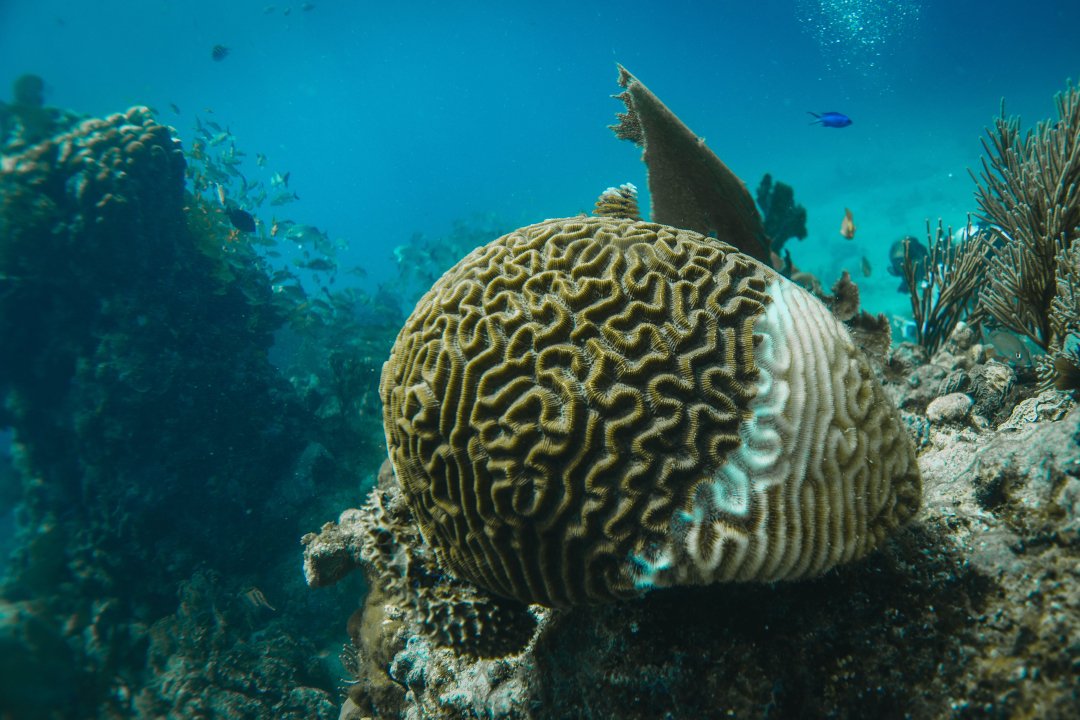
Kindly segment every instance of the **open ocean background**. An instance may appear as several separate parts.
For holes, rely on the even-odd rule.
[[[907,233],[923,238],[927,218],[960,226],[974,206],[969,168],[979,167],[980,139],[1005,99],[1007,112],[1021,115],[1027,127],[1054,114],[1053,95],[1080,72],[1080,4],[1055,0],[1025,2],[805,0],[757,2],[469,3],[238,0],[234,2],[4,0],[0,5],[0,88],[29,71],[46,78],[46,103],[97,116],[147,104],[190,145],[196,114],[228,127],[249,157],[243,171],[252,179],[288,171],[300,199],[288,212],[348,243],[340,264],[361,264],[372,287],[393,275],[393,248],[416,232],[436,238],[458,220],[484,215],[507,228],[590,209],[599,191],[627,181],[646,187],[640,152],[606,130],[618,110],[615,63],[622,63],[674,110],[753,190],[765,172],[794,187],[796,200],[808,209],[808,239],[788,244],[796,263],[830,283],[842,267],[857,275],[862,254],[874,271],[859,281],[868,310],[903,314],[908,304],[885,269],[889,244]],[[809,125],[807,111],[843,111],[855,120],[850,128],[830,129]],[[845,206],[852,209],[859,230],[853,243],[837,234]],[[231,50],[221,63],[210,58],[217,43]],[[253,166],[257,151],[268,156],[266,168]]]
[[[959,228],[977,207],[973,194],[986,130],[1002,110],[1021,117],[1023,131],[1057,115],[1053,96],[1080,78],[1080,2],[1059,0],[761,0],[757,2],[368,2],[361,0],[0,0],[0,101],[26,73],[44,78],[46,105],[100,118],[144,104],[182,139],[191,181],[217,162],[196,156],[212,122],[227,134],[214,151],[243,151],[236,172],[295,201],[246,205],[261,226],[244,234],[221,206],[238,198],[238,175],[205,183],[177,204],[180,237],[200,243],[188,265],[164,261],[109,288],[92,283],[172,252],[172,235],[155,236],[163,253],[133,252],[131,264],[113,258],[149,234],[92,233],[64,216],[40,235],[0,237],[12,267],[39,250],[49,271],[21,277],[0,273],[0,298],[38,298],[0,317],[0,336],[27,339],[0,346],[0,363],[27,370],[0,382],[0,717],[263,717],[203,713],[178,682],[206,672],[206,698],[227,685],[221,657],[235,658],[235,698],[308,688],[326,713],[346,669],[339,657],[345,622],[367,589],[359,574],[331,590],[310,592],[302,578],[300,536],[362,501],[385,455],[376,382],[391,340],[431,272],[446,270],[478,228],[500,231],[588,211],[604,189],[631,181],[649,206],[641,149],[615,138],[617,63],[627,68],[697,134],[754,192],[765,173],[790,186],[808,214],[808,238],[786,243],[795,264],[830,286],[845,268],[859,284],[863,309],[902,324],[912,310],[889,267],[889,246],[907,234],[925,240],[928,221]],[[840,130],[812,124],[809,112],[844,112],[854,123]],[[103,268],[78,265],[85,237],[105,261]],[[858,226],[853,241],[838,232],[847,207]],[[25,707],[42,706],[39,715],[7,711],[16,694]],[[56,641],[37,648],[27,626]],[[292,230],[266,237],[277,221]]]

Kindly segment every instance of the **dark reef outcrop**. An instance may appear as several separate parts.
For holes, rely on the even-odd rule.
[[[106,718],[133,716],[205,717],[228,710],[230,717],[332,717],[333,674],[311,660],[318,654],[309,639],[293,639],[291,628],[316,612],[311,602],[290,603],[290,593],[302,591],[302,581],[289,562],[303,518],[299,500],[334,473],[307,461],[315,423],[286,377],[268,359],[275,332],[286,320],[274,302],[267,271],[251,247],[232,242],[221,212],[185,189],[185,156],[171,129],[159,124],[145,107],[121,114],[69,123],[44,139],[25,136],[4,146],[0,174],[0,428],[11,428],[19,498],[14,553],[2,585],[0,642],[6,671],[0,679],[4,709],[17,717]],[[272,595],[265,606],[255,603],[261,585]],[[41,678],[48,678],[56,691],[41,692]]]

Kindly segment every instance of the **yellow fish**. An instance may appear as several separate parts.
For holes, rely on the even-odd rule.
[[[853,220],[852,212],[847,208],[845,208],[845,215],[840,228],[840,234],[846,239],[850,240],[854,238],[856,227]]]

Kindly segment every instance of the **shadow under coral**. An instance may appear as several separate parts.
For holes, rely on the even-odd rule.
[[[993,585],[988,579],[965,567],[963,561],[925,528],[918,525],[898,536],[886,550],[853,567],[843,567],[818,580],[788,584],[717,586],[656,592],[637,602],[575,610],[562,615],[539,639],[533,654],[539,670],[535,696],[543,701],[546,716],[555,717],[573,707],[619,709],[619,717],[902,717],[918,710],[909,688],[929,688],[960,672],[965,661],[963,636]]]

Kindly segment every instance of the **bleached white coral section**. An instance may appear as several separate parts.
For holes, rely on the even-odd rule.
[[[829,528],[815,526],[828,502],[843,502],[843,498],[817,497],[804,483],[811,465],[822,461],[822,453],[814,449],[836,442],[830,435],[838,396],[844,406],[846,366],[853,347],[847,332],[816,298],[792,283],[779,278],[767,288],[771,301],[755,323],[753,332],[761,338],[754,350],[759,376],[757,391],[749,405],[750,415],[740,426],[741,444],[718,470],[696,488],[691,509],[674,517],[669,542],[633,560],[632,574],[641,589],[659,586],[745,580],[768,581],[813,574],[836,562],[835,553],[843,553],[843,547],[823,555],[821,533]]]

